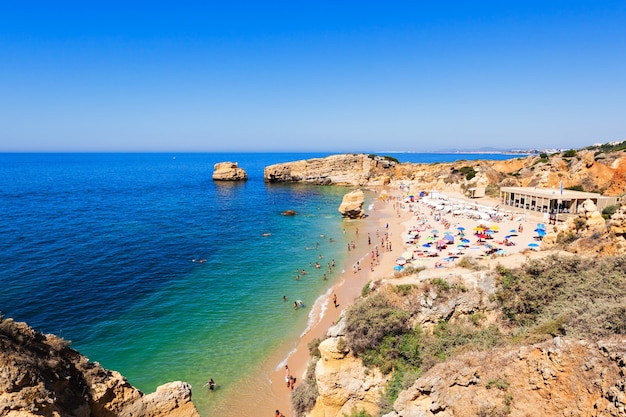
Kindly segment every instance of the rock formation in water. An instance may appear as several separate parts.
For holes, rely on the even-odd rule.
[[[342,202],[338,210],[343,217],[351,219],[360,219],[366,216],[363,210],[364,200],[364,194],[362,190],[358,189],[348,193],[343,196]]]
[[[0,415],[8,417],[51,417],[55,416],[100,417],[122,416],[133,417],[200,417],[191,399],[191,386],[183,382],[172,382],[158,387],[154,393],[146,395],[130,385],[126,379],[118,372],[106,370],[69,347],[69,343],[53,335],[38,333],[26,324],[0,318]]]
[[[385,183],[385,175],[393,172],[394,162],[383,158],[361,154],[341,154],[325,157],[277,164],[266,167],[264,171],[264,178],[267,183],[290,182],[299,182],[323,185],[349,185],[356,186],[381,182]]]
[[[239,168],[237,162],[221,162],[214,165],[214,170],[212,178],[216,181],[244,181],[248,179],[247,173],[243,168]]]

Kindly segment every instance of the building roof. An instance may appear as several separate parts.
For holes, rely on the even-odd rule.
[[[562,194],[558,188],[549,188],[527,187],[501,187],[499,191],[503,191],[517,194],[521,194],[552,199],[570,200],[579,199],[599,199],[604,197],[601,194],[563,189]]]

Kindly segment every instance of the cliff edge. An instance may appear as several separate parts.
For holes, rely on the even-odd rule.
[[[138,417],[200,417],[191,400],[191,386],[183,382],[172,382],[158,387],[154,393],[146,395],[134,387],[118,372],[107,370],[70,348],[68,342],[53,335],[36,332],[25,323],[15,322],[11,319],[5,319],[0,316],[0,415],[10,417],[46,416],[109,417],[117,416]]]

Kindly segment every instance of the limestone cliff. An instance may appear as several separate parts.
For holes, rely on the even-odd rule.
[[[342,202],[338,210],[342,215],[343,217],[353,219],[360,219],[366,216],[363,210],[364,200],[364,194],[362,190],[358,189],[348,193],[343,196]]]
[[[383,417],[486,416],[527,416],[531,415],[554,416],[622,416],[626,414],[626,337],[621,336],[593,343],[559,338],[529,346],[503,348],[485,352],[467,352],[447,362],[437,365],[416,381],[411,388],[401,393],[394,405],[394,411]]]
[[[541,342],[522,345],[518,342],[488,349],[470,345],[457,351],[451,358],[443,362],[436,361],[406,389],[400,392],[394,403],[387,406],[386,417],[536,416],[626,416],[626,335],[614,334],[595,340],[581,340],[576,337],[555,337]],[[458,271],[451,272],[424,271],[424,276],[385,280],[370,284],[370,292],[386,291],[404,311],[414,311],[408,326],[441,331],[440,323],[465,323],[469,326],[476,326],[479,318],[483,327],[500,326],[503,336],[509,327],[501,319],[498,303],[494,301],[498,296],[498,276],[495,270],[468,272]],[[327,339],[319,344],[320,357],[315,368],[315,382],[319,396],[308,417],[339,417],[360,411],[379,416],[381,401],[393,375],[382,375],[377,367],[366,367],[361,359],[352,353],[346,343],[350,336],[348,330],[350,309],[329,331]],[[401,354],[391,342],[383,342],[389,355]],[[419,344],[419,356],[428,355],[429,349]],[[469,333],[459,332],[454,340],[468,337]],[[422,283],[411,291],[407,283]],[[445,343],[455,343],[451,338]]]
[[[0,415],[9,417],[50,416],[105,417],[121,416],[134,417],[200,417],[191,400],[191,385],[181,382],[174,382],[160,386],[154,393],[146,395],[129,384],[118,372],[106,370],[69,347],[67,342],[53,335],[45,335],[37,332],[24,323],[19,323],[0,317]]]
[[[442,190],[449,188],[460,190],[480,186],[523,186],[553,188],[558,188],[562,180],[564,188],[576,186],[590,192],[601,192],[606,195],[616,196],[626,193],[626,155],[623,151],[596,155],[592,150],[580,150],[571,157],[566,157],[562,154],[557,154],[547,157],[531,156],[499,161],[458,161],[450,163],[432,164],[410,164],[406,163],[397,165],[392,179],[406,179],[416,181],[425,189],[437,189]]]
[[[326,339],[319,346],[321,358],[316,364],[315,373],[319,396],[318,401],[309,416],[314,417],[337,416],[350,415],[354,409],[363,409],[374,414],[378,409],[378,402],[387,379],[377,370],[369,370],[363,366],[362,361],[354,356],[345,346],[340,335]]]
[[[266,167],[264,171],[264,178],[267,183],[288,182],[300,182],[324,185],[363,185],[378,181],[384,181],[385,172],[391,172],[395,163],[384,159],[361,154],[341,154],[339,155],[332,155],[325,158],[317,158],[277,164]]]
[[[615,196],[624,194],[626,190],[626,153],[622,151],[607,153],[583,149],[571,154],[535,155],[499,161],[487,160],[470,161],[464,160],[448,163],[429,164],[409,163],[397,163],[381,157],[359,154],[344,154],[272,165],[265,168],[264,175],[265,182],[301,182],[314,184],[363,186],[383,185],[393,180],[406,180],[415,182],[424,189],[452,190],[461,191],[471,187],[527,186],[551,188],[558,188],[562,180],[564,187],[578,187],[590,192],[601,192],[606,195]]]

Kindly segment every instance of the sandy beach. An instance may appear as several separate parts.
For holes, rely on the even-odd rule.
[[[308,344],[316,338],[322,338],[344,310],[360,296],[363,286],[370,281],[386,279],[404,283],[413,283],[439,276],[451,275],[461,269],[456,266],[462,257],[470,257],[491,268],[498,264],[511,267],[521,264],[529,258],[544,255],[528,244],[539,244],[535,230],[538,224],[544,221],[543,217],[528,215],[483,220],[445,213],[418,200],[407,200],[408,193],[398,185],[392,185],[386,188],[387,198],[376,198],[366,219],[358,221],[346,221],[345,232],[355,244],[355,248],[349,251],[344,264],[338,266],[342,271],[335,284],[318,301],[312,308],[316,310],[314,321],[309,328],[298,340],[285,344],[266,360],[259,374],[250,383],[255,385],[248,397],[228,406],[228,415],[271,415],[277,409],[287,416],[292,416],[290,398],[291,391],[285,381],[285,364],[296,379],[296,387],[304,377],[309,359]],[[457,203],[480,205],[485,210],[496,208],[499,204],[496,199],[483,198],[470,200],[457,193],[451,191],[442,193],[443,197]],[[393,274],[399,268],[397,258],[408,253],[414,253],[414,265],[425,269],[419,273],[397,278]],[[437,251],[437,256],[426,256],[439,239],[447,232],[456,240]],[[480,225],[491,225],[491,232],[483,239],[479,239]],[[417,240],[407,240],[408,231],[421,229]],[[377,248],[380,255],[372,270],[372,254]],[[336,295],[337,307],[333,306],[332,295]],[[462,238],[468,241],[459,247]],[[505,239],[514,244],[506,246]],[[428,243],[432,244],[430,248],[423,247]]]

